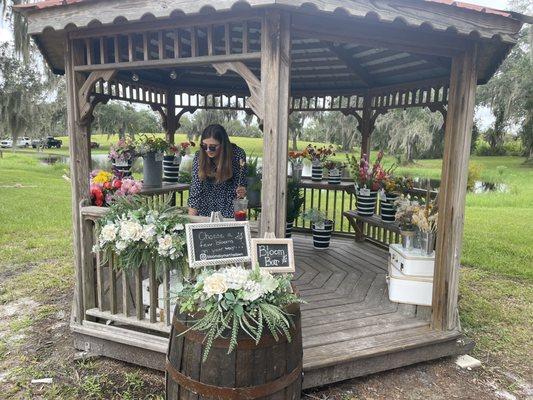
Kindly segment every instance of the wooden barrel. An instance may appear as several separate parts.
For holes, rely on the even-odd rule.
[[[189,400],[219,399],[240,400],[256,399],[267,400],[300,400],[302,379],[302,345],[300,308],[299,304],[291,304],[287,310],[293,317],[294,327],[291,331],[292,341],[288,342],[286,336],[280,336],[277,342],[266,327],[261,341],[256,345],[255,341],[244,333],[239,334],[237,347],[228,356],[229,339],[219,338],[215,340],[206,361],[202,362],[205,335],[201,332],[192,330],[183,335],[178,335],[192,324],[192,317],[179,313],[179,305],[175,308],[166,361],[166,400],[184,399]]]

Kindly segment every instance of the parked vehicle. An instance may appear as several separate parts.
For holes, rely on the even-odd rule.
[[[12,148],[13,146],[13,141],[10,139],[5,139],[1,141],[0,142],[0,147],[3,148]]]
[[[19,137],[17,141],[17,147],[29,147],[31,144],[31,139],[28,137]]]
[[[43,142],[44,147],[49,148],[61,148],[62,144],[62,140],[54,138],[55,137],[50,136],[46,138],[45,138]]]
[[[42,143],[42,139],[35,139],[31,140],[31,147],[35,149],[36,148],[40,147]]]

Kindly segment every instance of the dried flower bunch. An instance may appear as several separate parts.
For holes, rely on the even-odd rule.
[[[437,228],[438,218],[438,206],[433,202],[429,202],[431,203],[425,205],[419,206],[417,210],[414,213],[412,217],[413,224],[417,226],[420,230],[425,233],[436,232]]]
[[[415,226],[413,220],[413,215],[418,212],[420,206],[418,202],[409,200],[408,198],[402,195],[394,202],[395,206],[397,207],[395,217],[396,221],[399,223],[400,229],[406,231],[410,231],[414,230]]]

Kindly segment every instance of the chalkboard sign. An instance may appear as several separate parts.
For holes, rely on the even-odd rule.
[[[242,222],[225,222],[203,223],[192,223],[186,225],[186,232],[189,263],[191,268],[200,268],[206,266],[250,262],[250,230],[248,221]]]
[[[259,264],[260,268],[273,273],[285,273],[294,272],[295,269],[293,243],[292,239],[278,239],[264,238],[262,239],[252,239],[252,262],[253,266]]]

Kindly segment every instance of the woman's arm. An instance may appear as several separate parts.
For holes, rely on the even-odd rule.
[[[201,192],[201,183],[199,179],[199,167],[198,154],[196,154],[193,161],[192,169],[191,174],[192,172],[192,178],[190,187],[189,192],[188,207],[189,205],[189,215],[198,215],[198,210],[200,202]]]

